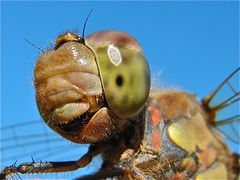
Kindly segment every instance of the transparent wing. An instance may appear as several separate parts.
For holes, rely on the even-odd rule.
[[[46,125],[41,120],[35,121],[30,121],[5,127],[1,127],[1,159],[0,170],[15,163],[19,164],[20,163],[36,161],[36,162],[45,161],[65,161],[76,160],[80,158],[88,149],[88,145],[76,144],[70,142],[66,140],[54,132]],[[67,178],[72,177],[76,177],[90,173],[97,170],[101,163],[100,158],[97,158],[94,162],[87,167],[79,170],[80,171],[61,174],[54,173],[49,175],[42,175],[38,174],[28,175],[18,175],[22,178],[40,177],[47,178],[58,178],[62,177]]]
[[[224,80],[211,94],[203,99],[203,105],[210,116],[210,123],[214,126],[225,135],[227,139],[231,141],[230,143],[233,148],[234,149],[239,152],[240,136],[239,127],[240,129],[240,88],[239,84],[240,80],[239,81],[240,73],[240,68],[238,68]]]

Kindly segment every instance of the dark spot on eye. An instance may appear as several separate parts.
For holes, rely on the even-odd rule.
[[[117,86],[121,87],[123,84],[123,77],[120,75],[118,75],[116,79],[116,82]]]

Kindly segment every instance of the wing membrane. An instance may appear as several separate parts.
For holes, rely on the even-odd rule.
[[[216,127],[216,128],[224,134],[228,139],[236,144],[237,149],[239,149],[240,139],[240,134],[239,130],[240,124],[240,108],[239,110],[240,104],[240,89],[239,84],[240,68],[238,68],[224,80],[210,95],[203,99],[203,105],[210,116],[210,121],[209,123]]]
[[[76,144],[70,142],[55,133],[40,120],[36,121],[30,121],[1,128],[1,159],[0,170],[7,166],[14,164],[17,160],[17,164],[25,162],[30,162],[34,161],[38,162],[45,161],[63,161],[76,160],[80,158],[88,149],[88,145]],[[74,172],[61,174],[59,175],[55,174],[47,175],[20,175],[21,178],[26,178],[28,179],[33,177],[52,178],[57,178],[63,177],[68,178],[73,177],[77,177],[81,175],[86,174],[87,169],[89,174],[89,167],[82,169],[77,173]],[[100,166],[100,162],[98,158],[99,163],[95,161],[93,167],[90,171],[91,172],[96,169]]]

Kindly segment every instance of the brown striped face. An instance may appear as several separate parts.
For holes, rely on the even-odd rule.
[[[43,53],[40,57],[35,67],[35,78],[36,98],[41,115],[46,123],[59,134],[72,141],[79,143],[91,143],[98,142],[107,138],[112,134],[126,122],[126,118],[136,115],[143,107],[148,96],[150,84],[149,68],[139,45],[135,39],[125,33],[114,31],[101,31],[89,36],[84,39],[72,33],[66,33],[59,36],[55,43],[54,49]]]

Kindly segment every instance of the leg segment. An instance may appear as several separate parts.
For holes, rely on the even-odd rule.
[[[37,162],[23,163],[17,166],[14,164],[3,169],[0,174],[0,179],[6,179],[8,175],[19,173],[24,174],[39,173],[43,173],[62,172],[73,171],[79,168],[81,168],[87,166],[91,161],[93,157],[101,153],[101,147],[99,146],[92,146],[94,145],[90,146],[88,152],[78,160],[76,161],[56,162]]]

